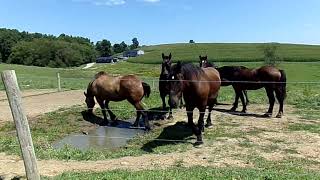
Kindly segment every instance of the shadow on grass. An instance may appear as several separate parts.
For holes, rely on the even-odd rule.
[[[239,111],[234,111],[227,109],[223,109],[214,107],[213,110],[220,112],[229,114],[233,115],[242,116],[246,117],[247,116],[259,118],[267,118],[263,115],[265,114],[248,113],[243,113]]]
[[[168,106],[166,109],[164,109],[161,107],[155,107],[157,108],[152,108],[148,110],[147,115],[148,113],[148,119],[151,120],[163,120],[165,119],[167,114],[169,110]]]
[[[159,136],[155,139],[143,145],[143,146],[141,149],[147,152],[153,152],[153,149],[157,147],[162,146],[173,144],[186,143],[193,144],[190,142],[188,142],[188,140],[193,139],[193,134],[191,128],[188,127],[187,123],[183,122],[177,122],[177,123],[171,126],[165,127]]]
[[[81,113],[83,117],[84,120],[91,123],[96,124],[100,126],[106,126],[111,127],[124,128],[128,129],[131,128],[132,123],[130,122],[119,120],[118,119],[117,124],[112,124],[109,119],[109,124],[102,118],[93,114],[87,113],[87,111],[82,111]]]

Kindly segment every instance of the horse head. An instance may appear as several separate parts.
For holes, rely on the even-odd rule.
[[[170,52],[169,56],[166,56],[163,52],[162,54],[162,59],[163,59],[162,63],[162,67],[161,74],[166,76],[168,77],[170,73],[170,70],[172,62],[172,56]]]
[[[95,105],[94,96],[89,95],[88,93],[84,92],[84,94],[86,98],[85,100],[88,110],[89,113],[93,113],[93,108]]]
[[[199,59],[199,66],[202,68],[210,67],[208,66],[209,64],[207,55],[205,56],[201,56],[200,54]]]
[[[178,61],[178,63],[172,66],[169,77],[170,83],[170,91],[169,102],[172,107],[176,108],[182,96],[183,87],[184,77],[182,73],[182,65],[180,61]]]

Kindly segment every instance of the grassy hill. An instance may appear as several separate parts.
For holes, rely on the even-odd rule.
[[[167,53],[172,52],[174,61],[181,60],[187,62],[193,62],[198,61],[198,55],[207,55],[211,61],[222,62],[232,62],[237,61],[242,62],[263,61],[263,47],[267,44],[247,43],[201,43],[191,44],[169,44],[163,45],[147,46],[142,48],[146,54],[142,56],[135,58],[129,59],[130,62],[151,64],[160,63],[161,61],[161,52]],[[281,59],[282,61],[295,62],[307,62],[320,61],[320,46],[312,45],[283,44],[277,44],[277,54]]]

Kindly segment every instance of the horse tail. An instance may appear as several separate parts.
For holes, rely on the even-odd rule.
[[[279,70],[281,74],[280,81],[281,82],[280,85],[280,89],[283,94],[284,98],[286,97],[286,80],[287,82],[286,74],[284,70]]]
[[[143,82],[142,81],[142,85],[143,87],[144,93],[143,97],[147,97],[148,98],[150,96],[151,92],[151,88],[147,83]]]

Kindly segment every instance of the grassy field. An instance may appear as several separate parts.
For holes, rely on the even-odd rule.
[[[271,170],[263,171],[252,168],[220,168],[198,167],[187,168],[179,167],[174,167],[166,170],[155,170],[133,171],[126,171],[120,170],[101,173],[66,173],[51,179],[116,179],[128,179],[132,180],[151,179],[265,179],[280,179],[284,180],[291,179],[320,179],[320,172],[305,172],[300,170],[291,172],[279,172],[274,166]]]
[[[179,60],[187,62],[193,62],[198,61],[199,55],[208,55],[209,60],[216,62],[225,62],[229,61],[234,62],[241,62],[263,61],[263,53],[262,49],[265,44],[255,44],[249,43],[245,44],[221,43],[198,43],[194,44],[177,44],[159,45],[143,47],[142,49],[145,51],[145,55],[141,56],[137,58],[129,59],[130,62],[140,63],[153,64],[161,63],[161,53],[172,53],[174,62]],[[320,46],[303,45],[287,44],[278,44],[277,54],[281,59],[283,61],[293,62],[298,61],[306,62],[315,61],[320,61]]]
[[[82,160],[97,160],[115,158],[127,156],[140,156],[146,154],[164,154],[174,152],[184,152],[194,148],[190,143],[160,143],[152,140],[160,137],[166,139],[174,139],[189,138],[190,132],[180,133],[181,129],[170,130],[170,132],[180,132],[162,134],[166,130],[158,126],[150,133],[137,137],[130,141],[127,147],[111,150],[90,150],[85,152],[69,147],[58,150],[53,149],[51,145],[55,141],[69,134],[82,131],[92,127],[92,125],[84,121],[81,112],[85,107],[80,106],[49,113],[31,120],[31,129],[37,156],[41,159]],[[177,162],[177,166],[164,170],[158,170],[133,172],[120,170],[101,173],[65,173],[55,179],[86,179],[89,175],[91,179],[102,178],[119,178],[136,179],[158,177],[158,176],[183,178],[187,177],[198,178],[214,177],[218,178],[259,179],[308,179],[320,176],[317,172],[310,172],[303,170],[301,166],[320,165],[315,162],[303,159],[286,159],[276,163],[264,160],[257,154],[242,158],[254,163],[254,168],[202,168],[198,167],[184,168]],[[161,65],[122,62],[114,65],[97,65],[90,69],[85,70],[77,69],[55,69],[0,64],[0,70],[9,69],[16,69],[19,85],[30,85],[22,88],[56,88],[56,72],[61,73],[63,89],[84,89],[91,78],[96,72],[103,70],[113,74],[125,74],[134,73],[147,80],[150,84],[152,79],[158,79]],[[297,81],[319,81],[320,77],[319,73],[320,63],[300,63],[281,63],[277,65],[286,71],[288,79],[288,92],[286,103],[295,106],[297,114],[306,119],[320,120],[320,96],[319,92],[320,84],[296,84]],[[205,134],[205,139],[216,140],[223,137],[245,139],[239,144],[246,148],[253,148],[252,144],[244,138],[248,135],[262,134],[266,130],[256,129],[249,132],[228,131],[240,125],[230,123],[228,119],[220,122],[216,128]],[[9,122],[0,128],[0,152],[5,152],[9,154],[20,154],[13,124]],[[319,124],[314,124],[299,122],[286,127],[287,132],[308,132],[318,134],[320,128]],[[132,106],[125,102],[111,104],[111,108],[128,109],[124,111],[114,111],[121,119],[127,119],[135,115]],[[267,98],[263,89],[258,91],[248,91],[249,98],[252,104],[267,104]],[[143,101],[148,109],[161,106],[159,95],[156,86],[150,98]],[[219,101],[232,103],[234,96],[232,87],[223,87],[220,92]],[[226,62],[219,62],[218,65],[226,65],[235,64],[253,67],[262,66],[259,62],[242,63]],[[271,151],[279,147],[258,147],[265,151]],[[295,152],[295,149],[285,149],[282,151]],[[149,152],[144,149],[152,147],[153,151]],[[101,116],[99,109],[96,113]],[[180,128],[178,125],[173,127]]]

